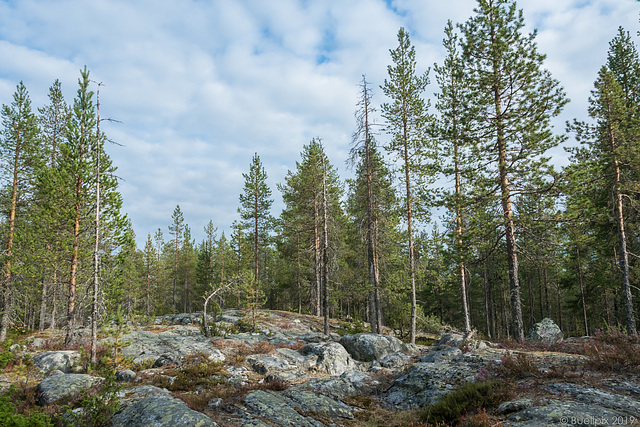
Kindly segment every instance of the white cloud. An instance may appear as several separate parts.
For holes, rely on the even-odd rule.
[[[323,1],[285,0],[203,1],[139,0],[56,1],[28,0],[0,4],[0,103],[9,103],[16,84],[24,79],[36,107],[45,104],[48,86],[59,77],[69,102],[75,94],[79,69],[87,64],[94,80],[104,83],[101,92],[102,116],[120,120],[122,124],[105,124],[104,131],[123,147],[108,148],[124,180],[120,186],[140,243],[160,226],[165,231],[176,203],[181,206],[197,240],[203,237],[202,227],[211,219],[223,231],[237,218],[238,196],[253,153],[258,152],[265,166],[276,201],[274,215],[282,205],[275,183],[282,182],[289,168],[294,168],[303,145],[318,135],[324,139],[331,162],[345,175],[344,163],[355,124],[353,117],[362,73],[372,84],[377,104],[384,101],[379,85],[383,82],[400,25],[409,29],[423,71],[442,58],[441,42],[446,21],[462,22],[472,15],[475,0],[432,1],[416,0],[331,0]],[[589,90],[619,24],[636,34],[640,4],[629,0],[523,0],[518,2],[530,27],[537,26],[540,51],[549,55],[546,64],[573,100],[561,120],[584,115]]]

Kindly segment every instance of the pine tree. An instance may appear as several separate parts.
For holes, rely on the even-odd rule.
[[[249,295],[253,299],[252,304],[253,322],[255,327],[255,310],[261,297],[258,287],[260,280],[260,257],[261,253],[269,243],[269,233],[273,225],[274,220],[270,213],[271,206],[274,202],[271,198],[271,190],[266,182],[267,175],[257,153],[254,153],[248,174],[243,174],[245,181],[243,192],[240,196],[240,205],[239,212],[243,221],[242,225],[248,232],[252,239],[254,260],[253,267],[253,287]]]
[[[325,154],[319,138],[315,138],[302,148],[301,160],[296,162],[296,170],[288,172],[284,183],[277,186],[281,192],[285,206],[281,216],[280,226],[282,243],[279,248],[281,254],[292,264],[296,266],[293,281],[297,290],[298,305],[301,311],[302,282],[309,282],[310,309],[313,314],[320,315],[322,311],[322,274],[323,264],[322,255],[323,217],[322,206],[323,188],[322,181],[325,176],[328,200],[327,213],[330,244],[334,249],[337,245],[335,227],[342,213],[339,200],[342,193],[337,172]],[[324,162],[326,175],[322,166]]]
[[[145,289],[145,314],[147,317],[151,316],[152,310],[152,303],[151,296],[153,291],[153,287],[157,278],[157,254],[156,249],[152,240],[151,233],[148,234],[143,254]]]
[[[416,201],[415,188],[424,187],[426,183],[432,181],[433,173],[427,170],[425,163],[425,153],[430,150],[427,138],[427,131],[431,118],[427,112],[428,105],[422,97],[429,82],[427,71],[422,75],[416,75],[415,49],[411,44],[408,33],[401,27],[398,33],[398,48],[389,51],[394,65],[387,66],[389,78],[382,87],[384,94],[393,101],[382,105],[382,113],[387,122],[386,129],[392,136],[392,141],[384,148],[402,162],[403,182],[405,190],[404,207],[406,216],[408,240],[409,272],[411,291],[411,312],[410,343],[415,345],[417,307],[414,238],[414,225],[416,210]]]
[[[172,243],[174,259],[173,266],[173,281],[172,300],[171,309],[175,314],[177,311],[177,301],[176,297],[178,278],[179,254],[183,243],[184,227],[184,217],[179,205],[177,205],[172,215],[173,222],[169,227],[169,233],[174,236]]]
[[[49,104],[42,108],[38,108],[40,129],[43,147],[47,155],[49,168],[40,171],[36,187],[39,193],[36,198],[38,213],[34,217],[39,228],[38,234],[44,238],[44,245],[47,249],[47,261],[43,273],[39,329],[43,330],[45,326],[46,306],[49,293],[51,293],[51,320],[50,327],[55,329],[57,306],[57,297],[60,265],[63,255],[62,240],[61,234],[65,231],[61,225],[62,220],[59,210],[54,207],[58,204],[54,200],[61,197],[60,188],[55,183],[44,184],[48,180],[55,180],[55,170],[57,166],[60,148],[65,138],[65,128],[70,116],[69,106],[64,101],[60,81],[56,80],[50,88],[48,96]],[[48,185],[53,189],[57,187],[59,191],[43,189]],[[54,198],[50,201],[44,200],[48,198]],[[46,210],[44,206],[50,206]]]
[[[436,78],[441,92],[436,95],[438,99],[436,106],[440,114],[437,124],[438,136],[442,142],[439,146],[445,164],[443,172],[448,177],[453,175],[454,181],[453,194],[446,194],[444,203],[454,215],[454,248],[457,261],[465,334],[471,334],[471,323],[469,303],[467,299],[467,284],[464,245],[464,222],[463,213],[465,206],[469,203],[468,198],[463,191],[463,184],[468,183],[469,173],[469,162],[468,155],[470,143],[468,138],[469,132],[468,126],[472,121],[467,119],[467,96],[458,36],[455,34],[453,24],[449,21],[445,29],[445,38],[443,42],[447,55],[442,66],[435,65]]]
[[[520,341],[524,339],[520,282],[519,276],[514,213],[514,190],[522,189],[523,183],[532,182],[534,176],[551,175],[545,153],[563,140],[551,133],[550,118],[558,114],[567,101],[564,93],[558,82],[542,66],[545,56],[537,51],[535,31],[527,36],[523,35],[524,19],[521,11],[516,11],[516,4],[497,0],[479,0],[474,15],[461,27],[464,64],[465,81],[473,101],[468,107],[474,121],[474,136],[477,141],[476,157],[493,179],[485,190],[488,195],[495,194],[502,208],[503,220],[508,263],[513,330],[514,337]]]
[[[0,318],[0,341],[5,341],[10,318],[13,277],[17,263],[14,247],[16,236],[16,230],[25,213],[25,208],[28,203],[27,196],[32,190],[34,185],[36,172],[42,166],[43,162],[36,116],[32,112],[28,92],[24,84],[20,81],[13,96],[13,101],[10,106],[4,105],[2,109],[3,128],[0,141],[0,162],[3,177],[8,181],[7,196],[3,196],[2,204],[6,206],[7,215],[4,232],[5,246],[3,260],[3,270],[2,287],[0,291],[2,295],[2,314]]]

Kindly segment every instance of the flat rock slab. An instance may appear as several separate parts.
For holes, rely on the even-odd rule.
[[[328,416],[332,418],[338,418],[351,419],[354,417],[353,413],[348,406],[327,396],[309,391],[294,389],[283,393],[294,402],[293,406],[307,412],[310,411]]]
[[[39,396],[40,404],[44,406],[48,405],[64,397],[78,394],[84,390],[102,382],[104,378],[81,374],[66,374],[64,375],[56,375],[45,378],[37,387],[37,392]]]
[[[150,359],[155,362],[162,356],[166,359],[175,361],[179,361],[188,355],[199,353],[203,353],[208,355],[210,361],[224,361],[225,357],[220,351],[212,345],[211,340],[201,335],[198,329],[194,327],[174,327],[173,329],[159,333],[155,333],[148,331],[134,331],[124,336],[123,340],[131,343],[120,351],[123,357],[132,358],[134,363],[138,363]]]
[[[474,381],[477,371],[467,364],[454,362],[452,363],[417,363],[410,367],[403,376],[397,379],[389,390],[385,393],[384,401],[387,405],[396,409],[406,409],[414,407],[423,407],[435,402],[440,396],[453,389],[455,385],[465,382]]]
[[[509,415],[507,419],[509,426],[526,427],[537,427],[567,425],[628,425],[632,422],[629,416],[623,413],[596,405],[590,405],[580,402],[557,400],[549,400],[545,404],[527,408]]]
[[[172,427],[176,426],[193,427],[205,427],[218,426],[215,422],[205,415],[196,411],[192,410],[181,400],[167,395],[157,395],[155,396],[145,397],[127,406],[119,412],[115,414],[112,420],[112,427]]]
[[[289,427],[323,427],[323,424],[311,418],[302,416],[290,404],[290,400],[281,395],[276,393],[257,390],[246,395],[245,400],[245,405],[255,416],[267,418],[278,426]]]
[[[618,412],[634,416],[640,421],[640,403],[637,399],[615,393],[611,393],[585,386],[574,384],[557,383],[553,384],[548,387],[551,392],[571,396],[576,400],[591,405],[596,405],[608,408]]]

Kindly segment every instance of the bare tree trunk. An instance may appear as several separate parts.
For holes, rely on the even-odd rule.
[[[577,255],[578,276],[579,282],[580,290],[584,324],[585,335],[588,336],[589,334],[588,320],[586,306],[586,301],[585,297],[583,276],[582,271],[580,251],[578,246],[576,247]]]
[[[100,233],[100,191],[101,169],[100,158],[101,154],[100,127],[100,111],[99,90],[100,84],[98,84],[98,89],[96,99],[97,120],[96,145],[96,189],[95,212],[95,232],[94,239],[93,268],[93,286],[92,305],[91,328],[91,345],[90,358],[91,364],[95,366],[97,363],[97,333],[98,315],[99,293],[99,255]]]
[[[320,317],[321,311],[321,260],[320,237],[319,227],[320,227],[319,211],[317,198],[318,196],[315,187],[313,191],[314,199],[314,265],[315,281],[313,284],[312,303],[313,307],[312,308],[315,315]]]
[[[323,254],[323,272],[322,277],[323,289],[324,303],[323,305],[324,319],[323,331],[325,335],[329,335],[329,258],[328,235],[328,208],[326,176],[326,167],[324,157],[324,149],[322,155],[323,179],[322,183],[323,187],[323,246],[322,250]]]
[[[48,295],[48,279],[44,277],[42,284],[42,294],[40,306],[39,327],[39,331],[43,331],[45,329],[46,315],[46,302]]]
[[[54,265],[53,279],[52,306],[50,327],[48,328],[52,330],[56,328],[56,324],[57,306],[58,306],[57,301],[57,289],[58,291],[57,282],[57,270]]]

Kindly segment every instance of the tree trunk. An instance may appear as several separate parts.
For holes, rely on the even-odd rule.
[[[80,221],[81,209],[80,202],[82,181],[79,178],[76,182],[76,194],[74,226],[73,236],[72,253],[70,268],[69,293],[68,298],[67,319],[65,341],[65,346],[69,346],[72,342],[76,311],[75,310],[77,279],[77,273],[79,249]]]
[[[576,247],[577,255],[578,276],[579,282],[580,290],[584,324],[585,336],[589,335],[588,319],[587,315],[586,302],[584,288],[584,283],[582,271],[580,251],[578,246]]]
[[[625,226],[623,206],[622,181],[620,162],[616,151],[618,147],[615,134],[612,123],[611,105],[607,104],[607,119],[610,142],[611,155],[613,159],[614,175],[615,182],[614,183],[614,206],[617,225],[620,249],[620,256],[619,263],[622,275],[622,297],[625,310],[625,321],[628,335],[635,335],[637,332],[631,290],[629,275],[629,265],[626,233]]]
[[[326,177],[326,167],[324,159],[324,151],[322,154],[323,180],[322,182],[323,186],[323,271],[322,277],[324,301],[323,305],[324,319],[323,331],[325,335],[329,335],[329,269],[328,226],[328,207]]]
[[[406,133],[406,126],[405,128],[404,150],[405,174],[405,185],[406,191],[408,240],[409,248],[409,262],[411,289],[411,304],[410,327],[410,334],[409,339],[410,343],[415,345],[416,331],[417,307],[416,289],[415,268],[414,243],[413,235],[411,187],[409,171],[408,135]]]
[[[501,115],[501,105],[500,90],[496,87],[494,90],[494,94],[497,122],[496,124],[499,165],[499,173],[501,192],[502,208],[503,212],[507,255],[508,259],[508,264],[511,306],[514,338],[518,341],[524,341],[524,333],[520,289],[517,252],[512,206],[507,168],[507,155],[505,138]]]

